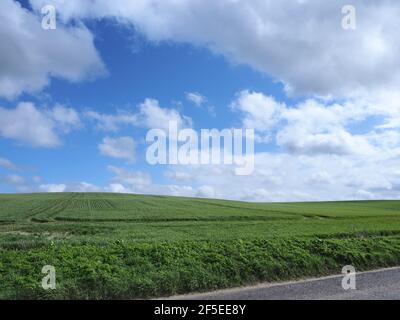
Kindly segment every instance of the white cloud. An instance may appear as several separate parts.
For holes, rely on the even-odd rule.
[[[10,170],[14,170],[18,167],[16,165],[9,160],[4,158],[0,158],[0,167],[2,167]]]
[[[217,0],[213,1],[149,0],[134,1],[124,0],[63,1],[59,0],[29,0],[37,10],[44,4],[55,3],[62,20],[77,19],[80,30],[79,19],[115,18],[120,23],[128,24],[154,42],[167,41],[184,42],[205,47],[228,58],[231,62],[247,64],[281,82],[288,93],[308,96],[310,100],[284,104],[273,97],[259,92],[240,91],[231,107],[240,114],[243,126],[255,129],[260,139],[270,138],[280,148],[279,152],[256,154],[255,171],[251,176],[237,177],[230,167],[194,166],[173,167],[166,175],[174,184],[154,184],[146,172],[110,167],[115,176],[107,190],[127,192],[194,196],[201,195],[244,200],[271,201],[306,200],[345,200],[361,198],[399,198],[400,182],[399,164],[400,148],[399,120],[400,108],[400,66],[398,59],[400,52],[399,23],[400,3],[395,1],[356,0],[352,4],[357,8],[358,24],[355,31],[346,31],[341,28],[341,7],[348,2],[315,0],[298,1],[288,0],[275,1]],[[168,121],[177,121],[180,127],[190,126],[192,121],[175,110],[162,108],[157,100],[147,99],[139,107],[139,112],[113,115],[90,114],[101,129],[115,131],[122,125],[168,129]],[[0,121],[0,135],[23,141],[27,138]],[[42,125],[47,121],[54,123],[54,119],[47,115],[35,120],[55,136],[46,145],[50,145],[59,138],[51,125]],[[201,104],[199,97],[190,96],[195,104]],[[32,82],[28,76],[26,81],[43,86],[40,81]]]
[[[215,107],[214,106],[209,104],[207,106],[206,103],[208,102],[207,98],[203,95],[197,92],[188,92],[184,94],[187,100],[195,105],[195,106],[205,108],[209,114],[213,117],[217,116],[216,115]]]
[[[128,188],[127,188],[120,184],[116,183],[113,183],[109,185],[108,190],[113,193],[134,193]]]
[[[363,101],[346,102],[342,104],[335,103],[331,104],[314,99],[310,99],[290,107],[278,102],[274,98],[258,92],[242,91],[232,103],[231,108],[242,113],[242,126],[255,129],[259,142],[269,142],[274,136],[277,145],[290,152],[302,154],[358,154],[367,156],[379,151],[382,143],[377,141],[376,134],[351,134],[351,125],[364,123],[370,117],[387,113],[382,109],[371,110],[371,103]]]
[[[186,99],[194,104],[199,107],[203,105],[207,101],[206,97],[197,92],[187,92],[185,95]]]
[[[137,116],[133,114],[126,112],[120,112],[116,114],[101,114],[97,112],[93,111],[89,111],[85,113],[86,117],[97,122],[97,128],[101,130],[107,131],[111,131],[115,132],[119,130],[121,125],[130,125],[134,126],[138,124]]]
[[[101,192],[102,190],[103,189],[93,184],[85,182],[80,182],[78,183],[74,183],[66,185],[65,192]]]
[[[5,177],[6,184],[7,183],[13,185],[20,186],[18,185],[23,185],[25,183],[25,179],[19,175],[13,174],[14,175],[9,175]]]
[[[22,8],[18,2],[11,0],[1,0],[0,5],[0,96],[8,98],[14,98],[24,92],[32,93],[40,90],[48,84],[51,77],[60,78],[75,82],[98,76],[104,73],[105,68],[94,46],[93,37],[89,30],[81,24],[67,28],[59,24],[56,30],[43,30],[41,26],[41,20],[31,12]]]
[[[260,140],[266,140],[271,131],[276,125],[280,119],[280,115],[284,108],[286,108],[285,104],[278,103],[273,97],[265,95],[261,93],[245,90],[237,94],[237,98],[232,102],[231,107],[234,111],[237,111],[243,114],[242,123],[243,127],[253,129],[261,135]]]
[[[15,109],[9,110],[11,109],[0,108],[0,135],[6,138],[12,139],[35,146],[52,147],[59,145],[60,141],[58,136],[54,131],[54,125],[51,119],[49,119],[46,115],[42,113],[31,103],[19,103]]]
[[[197,192],[197,196],[203,198],[215,198],[216,195],[215,192],[214,188],[210,186],[203,186],[199,187]]]
[[[129,137],[121,137],[113,139],[114,138],[105,137],[98,147],[101,154],[107,156],[115,158],[124,159],[130,161],[135,161],[135,143],[133,139]]]
[[[142,171],[133,171],[118,167],[113,166],[109,166],[108,170],[114,173],[115,175],[106,190],[111,192],[145,194],[161,195],[180,196],[188,196],[192,197],[196,196],[196,190],[191,186],[187,185],[165,184],[159,184],[153,183],[151,176],[147,173]]]
[[[39,176],[33,176],[32,179],[33,182],[37,184],[41,183],[42,182],[42,178]]]
[[[352,103],[338,104],[324,104],[313,99],[301,103],[294,107],[282,109],[280,117],[283,121],[278,130],[277,135],[277,144],[292,152],[307,154],[356,154],[368,156],[377,151],[369,139],[368,135],[360,135],[351,134],[351,126],[355,124],[363,124],[368,117],[375,114],[367,110],[368,105],[358,101]]]
[[[126,185],[133,188],[140,188],[145,187],[151,185],[152,181],[151,176],[147,173],[140,171],[131,171],[118,167],[112,166],[108,166],[108,170],[112,172],[116,175],[113,179],[113,183],[121,184]]]
[[[386,88],[396,89],[400,83],[400,66],[398,62],[400,51],[398,15],[400,15],[400,3],[393,1],[355,0],[351,3],[356,7],[358,17],[356,30],[348,31],[341,28],[342,7],[349,3],[343,0],[337,1],[312,0],[302,1],[285,0],[277,1],[218,0],[212,1],[143,0],[139,1],[117,0],[110,3],[106,0],[96,0],[88,2],[73,0],[66,1],[52,0],[29,0],[37,8],[48,3],[55,3],[63,19],[79,18],[116,18],[119,22],[132,25],[152,41],[168,41],[185,42],[206,47],[225,56],[236,63],[245,63],[274,77],[283,83],[288,91],[300,94],[350,96]]]
[[[57,106],[51,110],[38,110],[33,103],[24,102],[18,104],[15,109],[8,109],[0,107],[0,136],[6,138],[16,140],[24,144],[40,147],[54,147],[61,144],[58,131],[65,133],[80,126],[79,118],[77,114],[73,109],[69,109],[61,106]]]
[[[189,172],[184,172],[176,170],[170,170],[166,172],[164,174],[166,178],[179,181],[189,181],[193,178],[192,177]]]
[[[109,192],[122,193],[138,194],[157,195],[173,196],[186,197],[196,197],[197,195],[196,189],[191,186],[185,185],[172,185],[174,184],[169,185],[153,184],[145,186],[133,186],[125,185],[118,183],[111,183],[105,190]]]
[[[170,109],[162,108],[157,100],[151,99],[146,99],[140,106],[140,112],[138,116],[140,125],[146,128],[151,129],[162,129],[167,131],[169,127],[169,122],[177,122],[178,128],[191,127],[192,123],[190,118],[181,115],[178,111],[174,109]]]
[[[186,172],[192,176],[191,185],[207,186],[210,188],[198,189],[194,196],[208,196],[229,199],[248,201],[313,201],[336,200],[352,200],[359,199],[368,192],[369,198],[378,199],[399,199],[400,181],[400,171],[398,173],[400,149],[396,154],[390,157],[377,154],[369,157],[358,155],[331,155],[327,154],[313,155],[301,155],[285,153],[256,153],[255,158],[255,170],[252,175],[239,177],[234,175],[232,167],[220,167],[216,173],[217,168],[209,166],[180,166],[179,171]],[[218,174],[218,179],[214,178]],[[208,191],[208,195],[203,191]]]
[[[82,125],[79,114],[74,109],[65,107],[61,105],[56,105],[49,113],[49,117],[54,120],[57,124],[57,127],[61,129],[66,133],[73,129],[80,128]]]
[[[58,193],[65,192],[67,188],[68,187],[64,184],[43,184],[39,186],[39,190],[43,192],[56,193]]]
[[[39,190],[48,192],[81,191],[101,191],[125,193],[150,194],[180,196],[221,198],[248,201],[315,201],[338,200],[373,199],[400,199],[400,147],[389,155],[376,153],[368,157],[360,155],[317,154],[307,155],[284,153],[256,153],[255,158],[255,172],[249,176],[235,176],[233,167],[225,166],[170,166],[170,171],[176,170],[181,178],[190,176],[190,180],[182,179],[175,179],[174,175],[166,177],[177,181],[173,183],[160,184],[153,182],[151,176],[145,171],[134,171],[109,165],[108,170],[115,175],[107,187],[97,187],[88,183],[44,185],[39,186]]]
[[[277,139],[278,144],[295,153],[312,154],[336,154],[340,155],[349,154],[359,154],[368,156],[375,151],[368,141],[366,137],[352,135],[348,132],[342,129],[338,129],[332,130],[328,133],[317,133],[307,132],[304,128],[298,127],[289,127],[279,132]]]
[[[102,188],[93,184],[85,182],[78,182],[76,183],[71,183],[49,184],[41,184],[37,186],[31,186],[30,188],[31,192],[34,191],[53,193],[70,192],[97,192],[106,191]]]
[[[151,129],[155,128],[168,130],[168,124],[172,121],[177,123],[178,128],[187,127],[191,127],[192,123],[190,118],[180,114],[178,110],[172,108],[170,109],[161,107],[158,100],[148,98],[142,103],[138,105],[139,110],[136,114],[130,111],[119,111],[115,114],[103,114],[93,111],[84,112],[86,117],[97,122],[97,128],[106,131],[119,131],[122,125],[126,125]]]

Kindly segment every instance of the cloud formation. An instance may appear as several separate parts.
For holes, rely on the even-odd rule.
[[[179,128],[184,128],[191,127],[192,123],[190,118],[182,115],[175,109],[162,108],[157,100],[153,99],[145,99],[145,101],[139,106],[140,110],[138,117],[138,124],[143,127],[149,129],[162,129],[167,131],[169,127],[169,122],[173,122],[177,124]]]
[[[43,184],[39,186],[39,190],[42,192],[57,193],[64,192],[67,190],[67,186],[64,184]]]
[[[85,19],[110,18],[133,27],[144,35],[151,41],[170,41],[183,42],[206,47],[213,51],[223,55],[235,63],[245,63],[273,77],[284,84],[288,93],[295,94],[349,97],[383,89],[396,89],[400,83],[400,67],[398,60],[400,49],[398,16],[400,15],[400,4],[396,1],[383,0],[378,3],[373,0],[357,0],[352,2],[357,11],[357,30],[346,30],[342,28],[342,7],[349,3],[343,0],[335,1],[314,0],[300,1],[287,0],[275,1],[220,0],[210,1],[143,0],[139,1],[117,0],[110,3],[106,0],[83,1],[73,0],[66,1],[54,0],[29,0],[37,10],[44,4],[54,3],[65,21]]]
[[[70,1],[56,0],[29,0],[37,12],[45,4],[54,3],[63,22],[56,33],[48,33],[40,29],[38,17],[20,7],[16,2],[5,0],[0,6],[0,47],[0,59],[6,62],[0,66],[0,96],[11,98],[25,92],[35,92],[45,87],[53,76],[77,82],[98,75],[104,67],[93,44],[93,35],[84,25],[88,19],[110,19],[128,26],[154,43],[163,41],[185,43],[208,48],[212,52],[222,55],[235,64],[246,64],[282,83],[286,93],[296,98],[293,103],[283,103],[268,93],[245,90],[238,93],[230,106],[244,128],[254,128],[261,151],[255,155],[255,171],[251,176],[237,177],[230,166],[179,166],[166,168],[165,183],[154,182],[148,172],[111,166],[109,170],[115,175],[104,188],[87,183],[41,184],[39,190],[95,190],[225,198],[257,201],[382,199],[399,197],[400,183],[399,161],[400,149],[400,94],[398,90],[400,83],[400,45],[399,30],[400,3],[396,1],[354,0],[358,19],[356,30],[344,30],[341,25],[343,1],[305,0],[255,1],[239,0],[192,1],[170,0],[114,0]],[[15,109],[0,108],[0,136],[33,146],[51,147],[61,144],[61,135],[82,126],[81,117],[74,110],[59,106],[49,110],[40,109],[30,103],[19,103]],[[95,122],[98,129],[115,132],[126,126],[167,129],[169,120],[177,122],[180,128],[192,127],[192,120],[175,109],[163,108],[156,99],[147,99],[134,110],[107,115],[91,110],[84,115]],[[134,159],[135,142],[130,137],[106,138],[99,145],[100,152],[105,155],[130,161]],[[207,99],[198,92],[186,93],[186,99],[198,106],[203,106]]]
[[[22,7],[18,2],[11,0],[1,0],[0,5],[0,96],[10,99],[15,98],[24,92],[33,93],[41,90],[47,85],[52,77],[64,79],[69,81],[76,82],[97,77],[105,73],[105,67],[94,45],[92,33],[81,23],[73,27],[66,27],[60,24],[56,30],[42,30],[40,17]]]
[[[169,122],[175,122],[179,128],[191,127],[192,123],[191,118],[181,114],[177,109],[171,108],[165,108],[161,106],[158,100],[149,98],[146,98],[143,102],[138,105],[138,111],[134,112],[130,110],[119,111],[114,114],[104,114],[93,111],[88,111],[84,113],[85,117],[95,122],[98,129],[105,131],[117,132],[124,126],[129,126],[138,127],[146,129],[159,129],[168,130]]]
[[[4,108],[0,107],[0,136],[6,138],[15,140],[23,144],[38,147],[55,147],[61,144],[60,134],[67,133],[72,130],[78,128],[82,125],[80,121],[78,113],[73,109],[58,105],[51,109],[38,109],[33,103],[27,102],[21,102],[13,109]]]
[[[15,170],[17,167],[14,163],[9,160],[4,158],[0,158],[0,167],[1,167],[11,170]]]
[[[135,149],[136,147],[135,142],[132,138],[128,137],[123,137],[115,138],[105,137],[98,147],[101,154],[107,156],[114,158],[127,160],[131,162],[135,160]]]
[[[198,107],[202,106],[207,100],[206,97],[197,92],[188,92],[184,94],[186,95],[185,96],[188,101],[193,103],[194,104]]]

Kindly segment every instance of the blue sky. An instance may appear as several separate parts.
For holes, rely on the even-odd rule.
[[[181,2],[165,1],[156,8],[153,0],[144,1],[142,6],[119,0],[110,8],[105,1],[99,0],[86,4],[74,0],[67,2],[34,0],[21,2],[22,8],[16,0],[6,0],[1,3],[0,26],[0,61],[5,61],[0,71],[0,192],[105,191],[227,198],[256,201],[270,201],[397,198],[400,185],[397,156],[399,152],[400,96],[397,92],[399,66],[395,58],[399,51],[397,31],[400,27],[395,16],[398,5],[382,0],[378,14],[372,1],[355,1],[359,24],[355,30],[344,30],[342,24],[342,2],[326,5],[316,0],[301,3],[266,4],[262,2],[197,1]],[[256,131],[255,170],[251,176],[235,178],[230,167],[194,166],[150,166],[146,161],[146,134],[159,120],[175,117],[198,132],[202,129],[250,128]],[[41,8],[48,3],[53,4],[57,12],[57,30],[41,29]],[[376,24],[369,24],[362,18],[375,16]],[[284,6],[290,6],[296,17],[288,16]],[[189,93],[201,99],[197,104],[189,99]],[[315,28],[305,28],[305,21]],[[21,17],[25,22],[16,24]]]
[[[156,99],[164,106],[177,109],[188,116],[195,119],[195,128],[228,128],[234,124],[241,127],[237,117],[228,107],[236,93],[245,89],[268,92],[283,99],[282,85],[275,83],[265,75],[245,65],[234,65],[221,56],[191,45],[170,43],[162,44],[152,44],[147,42],[141,36],[112,22],[89,23],[89,27],[96,37],[95,44],[107,68],[107,75],[95,80],[77,84],[62,80],[55,79],[40,93],[33,95],[25,94],[20,97],[19,101],[30,101],[40,105],[51,105],[58,103],[67,106],[73,106],[77,111],[94,110],[103,113],[114,113],[120,109],[128,110],[134,112],[147,97]],[[105,185],[112,175],[103,169],[111,163],[117,165],[125,165],[125,160],[113,161],[105,157],[100,157],[97,150],[97,145],[104,136],[104,132],[86,126],[80,130],[64,138],[62,148],[46,150],[26,147],[12,141],[1,140],[0,145],[16,163],[23,163],[29,151],[30,171],[46,177],[46,181],[55,183],[59,181],[73,182],[81,180],[90,181],[97,185]],[[184,95],[188,92],[197,92],[207,97],[207,106],[215,108],[215,115],[202,108],[196,108]],[[137,140],[144,139],[146,131],[129,127],[120,129],[117,136],[136,136]],[[145,144],[137,150],[137,159],[131,168],[141,170],[147,167],[145,159]],[[2,105],[12,108],[15,104],[14,100],[1,99]],[[153,175],[155,180],[163,180],[156,167],[147,168],[158,173]]]

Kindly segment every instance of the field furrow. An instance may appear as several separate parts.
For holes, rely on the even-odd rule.
[[[0,298],[44,298],[40,284],[41,268],[49,263],[57,268],[58,289],[47,294],[46,298],[129,298],[151,297],[234,286],[257,282],[295,279],[299,277],[323,275],[340,272],[342,266],[350,264],[361,270],[373,268],[400,265],[400,201],[385,201],[306,203],[252,203],[217,200],[117,194],[84,193],[0,195]]]

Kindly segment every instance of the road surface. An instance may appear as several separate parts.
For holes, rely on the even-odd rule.
[[[368,300],[372,299],[383,300],[400,300],[400,267],[355,274],[356,276],[356,290],[344,290],[342,287],[342,280],[344,275],[333,276],[295,282],[289,282],[277,284],[261,284],[256,286],[233,289],[223,290],[207,293],[176,296],[168,298],[174,300],[322,300]]]

